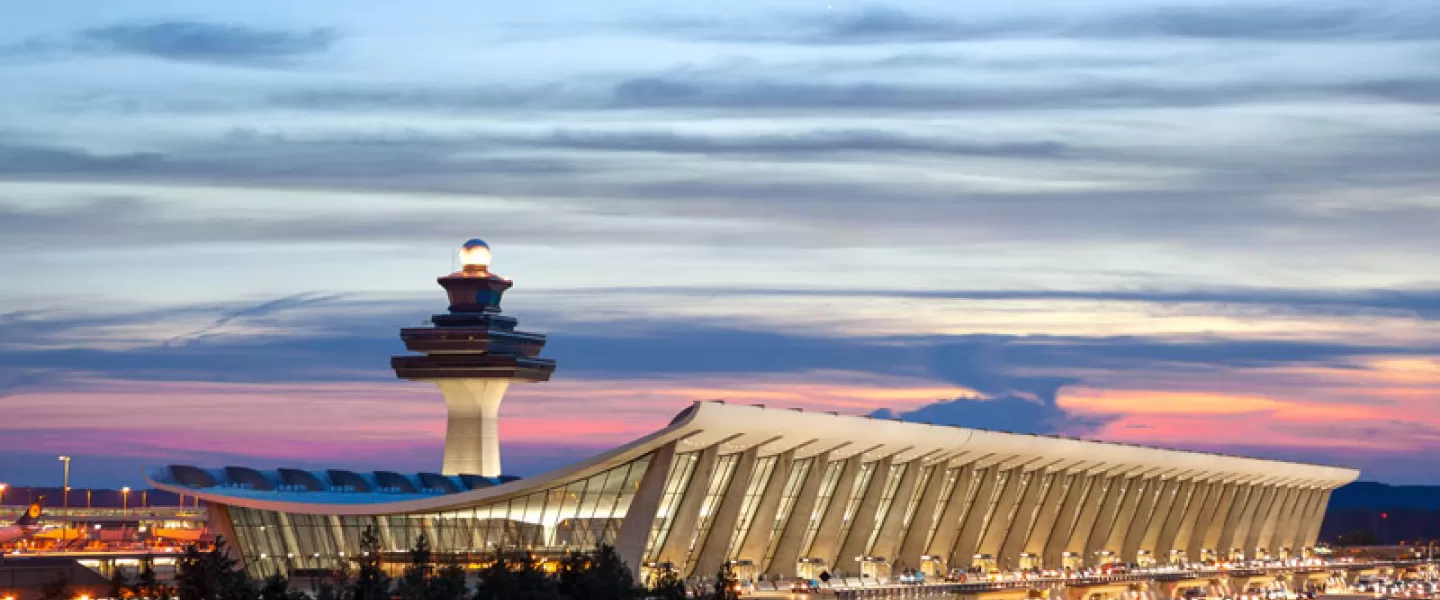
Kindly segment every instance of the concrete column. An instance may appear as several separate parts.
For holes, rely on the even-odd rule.
[[[771,476],[756,506],[754,517],[735,557],[750,560],[756,565],[763,568],[762,562],[776,521],[779,502],[790,476],[790,472],[794,465],[794,450],[788,450],[778,456]]]
[[[678,565],[683,563],[695,534],[695,529],[706,492],[715,473],[719,445],[712,445],[700,451],[694,469],[693,474],[684,491],[675,513],[671,518],[668,535],[663,541],[658,557],[658,562],[668,562]]]
[[[1302,490],[1294,486],[1285,486],[1277,495],[1269,511],[1268,515],[1260,528],[1255,544],[1256,548],[1264,549],[1273,555],[1279,547],[1273,543],[1277,532],[1282,527],[1282,523],[1289,520],[1294,510]]]
[[[999,569],[1018,569],[1020,554],[1024,552],[1028,534],[1038,515],[1040,499],[1049,494],[1049,489],[1056,486],[1056,480],[1063,475],[1043,469],[1032,472],[1030,480],[1019,500],[1019,506],[1015,509],[1002,537],[997,556]]]
[[[915,514],[903,536],[903,540],[894,563],[898,568],[920,568],[920,557],[926,553],[925,545],[931,526],[936,523],[936,508],[942,500],[940,497],[951,477],[959,478],[958,468],[954,473],[945,462],[934,466],[934,470],[921,494],[920,500],[916,508]]]
[[[924,465],[918,459],[910,462],[904,471],[893,499],[882,521],[878,523],[879,533],[872,547],[865,552],[871,555],[889,558],[894,564],[896,551],[900,544],[904,526],[904,517],[915,494],[918,481],[925,470],[932,468]],[[930,477],[934,479],[934,472]],[[918,562],[914,566],[919,567]]]
[[[700,550],[696,555],[688,575],[706,577],[712,576],[728,558],[727,552],[736,527],[745,492],[751,479],[755,474],[758,452],[758,447],[752,447],[742,452],[737,462],[735,472],[730,481],[711,520],[709,532]]]
[[[1183,503],[1184,498],[1179,495],[1183,488],[1188,490],[1190,482],[1171,479],[1164,483],[1150,510],[1145,512],[1142,506],[1142,514],[1148,512],[1144,525],[1140,533],[1131,532],[1128,536],[1139,541],[1132,545],[1128,539],[1126,544],[1128,548],[1126,556],[1135,556],[1138,562],[1139,551],[1149,551],[1157,562],[1163,559],[1155,555],[1159,538],[1172,510],[1178,512],[1182,509],[1174,508],[1177,502]]]
[[[826,451],[814,457],[813,462],[791,510],[791,514],[782,531],[773,557],[769,564],[765,565],[766,573],[781,578],[793,578],[796,574],[798,561],[802,550],[800,546],[808,529],[812,518],[819,518],[814,512],[821,484],[830,462],[830,452]]]
[[[1035,484],[1038,472],[1025,473],[1022,468],[1016,467],[1001,489],[990,515],[989,522],[984,527],[976,553],[993,555],[998,562],[1002,544],[1016,516],[1018,500],[1029,487]]]
[[[1133,485],[1127,492],[1125,500],[1122,504],[1110,533],[1102,549],[1118,553],[1116,559],[1127,562],[1130,560],[1121,556],[1128,534],[1133,529],[1140,506],[1154,496],[1154,489],[1162,484],[1158,478],[1144,478],[1138,480],[1138,484]]]
[[[508,379],[434,379],[445,399],[447,410],[447,428],[442,471],[444,475],[473,474],[496,478],[502,474],[499,448],[498,409],[510,382]]]
[[[651,457],[634,496],[631,501],[615,541],[615,551],[630,568],[635,579],[639,580],[647,538],[652,528],[676,449],[676,442],[671,442],[656,450]]]
[[[225,547],[227,557],[239,562],[240,569],[245,567],[245,557],[242,552],[241,543],[235,531],[234,525],[228,506],[216,503],[206,503],[207,520],[206,525],[213,531],[228,542]]]
[[[1309,545],[1305,539],[1310,521],[1314,517],[1323,513],[1325,509],[1326,499],[1325,489],[1318,487],[1312,489],[1309,505],[1297,522],[1291,537],[1291,547],[1298,550]]]
[[[1239,483],[1237,487],[1237,491],[1227,510],[1220,536],[1214,549],[1222,556],[1228,555],[1231,550],[1237,546],[1237,536],[1243,521],[1243,515],[1257,505],[1265,489],[1256,483]]]
[[[1119,551],[1118,548],[1106,548],[1121,511],[1127,504],[1129,499],[1142,482],[1141,477],[1123,477],[1112,483],[1100,508],[1099,514],[1085,544],[1082,557],[1086,566],[1097,564],[1097,553],[1103,550]]]
[[[1167,516],[1153,550],[1156,554],[1157,561],[1169,563],[1171,550],[1184,549],[1188,540],[1188,533],[1185,540],[1180,539],[1181,530],[1198,509],[1198,504],[1203,502],[1208,485],[1196,479],[1191,479],[1184,482],[1181,486]]]
[[[1056,474],[1051,484],[1039,502],[1038,511],[1021,551],[1039,556],[1042,564],[1049,568],[1055,568],[1059,563],[1052,564],[1043,561],[1047,542],[1057,527],[1058,516],[1068,501],[1068,496],[1072,494],[1073,487],[1082,484],[1086,476],[1083,472],[1061,472]]]
[[[1281,513],[1279,523],[1270,543],[1270,549],[1275,552],[1282,548],[1289,548],[1293,552],[1298,552],[1299,548],[1294,543],[1300,524],[1313,505],[1315,495],[1315,488],[1305,487],[1297,490],[1293,503],[1289,509]]]
[[[1319,508],[1315,513],[1308,517],[1308,522],[1304,528],[1305,532],[1302,538],[1302,546],[1312,547],[1316,544],[1324,517],[1328,509],[1328,505],[1333,491],[1332,489],[1325,489],[1322,494],[1320,502],[1318,504]]]
[[[959,529],[957,540],[947,560],[947,565],[951,568],[961,568],[970,566],[973,562],[973,557],[979,545],[984,516],[994,496],[998,491],[996,485],[1002,473],[1011,473],[1015,471],[1002,471],[1001,465],[997,464],[987,470],[979,482],[978,488],[966,512],[964,520]]]
[[[1299,527],[1310,507],[1316,494],[1316,489],[1308,486],[1297,490],[1296,498],[1289,512],[1281,514],[1281,524],[1277,529],[1271,541],[1271,548],[1277,552],[1280,548],[1289,548],[1293,555],[1301,549],[1293,543]]]
[[[1044,542],[1042,553],[1042,562],[1048,567],[1057,568],[1062,565],[1063,554],[1067,548],[1077,516],[1082,506],[1087,505],[1086,499],[1093,490],[1097,490],[1102,481],[1107,477],[1103,474],[1090,474],[1083,471],[1075,474],[1068,491],[1056,517],[1055,522]]]
[[[1259,505],[1253,511],[1248,511],[1244,521],[1242,521],[1243,533],[1237,532],[1236,538],[1248,559],[1255,555],[1261,531],[1269,517],[1273,506],[1283,491],[1278,485],[1273,485],[1266,488]]]
[[[938,500],[945,503],[932,540],[928,543],[926,553],[935,556],[945,557],[948,562],[956,543],[959,532],[968,516],[967,512],[970,505],[970,489],[978,477],[984,476],[985,472],[971,463],[961,467],[949,497]],[[960,566],[947,562],[948,567]]]
[[[838,554],[840,542],[839,536],[844,516],[844,510],[852,491],[861,467],[862,456],[858,454],[846,460],[838,480],[834,493],[821,519],[821,523],[809,549],[801,549],[805,556],[825,560],[828,568],[834,573],[836,567],[833,557]]]
[[[1095,546],[1091,546],[1090,540],[1093,535],[1106,535],[1108,526],[1102,527],[1098,524],[1100,513],[1105,512],[1105,506],[1113,506],[1109,512],[1113,515],[1114,507],[1120,494],[1120,488],[1129,477],[1123,474],[1110,476],[1097,480],[1084,504],[1070,537],[1064,549],[1079,557],[1083,564],[1090,564],[1094,560],[1086,557],[1087,553],[1101,542],[1096,540]]]
[[[1234,504],[1244,499],[1240,496],[1245,486],[1238,483],[1231,482],[1224,484],[1218,494],[1213,490],[1207,501],[1207,505],[1201,514],[1190,546],[1187,546],[1187,553],[1193,549],[1193,556],[1199,558],[1200,552],[1207,548],[1219,551],[1224,528]]]
[[[840,547],[840,551],[832,562],[844,573],[859,573],[859,563],[854,560],[857,556],[865,555],[869,538],[876,524],[876,513],[883,496],[893,462],[893,457],[886,456],[875,463],[874,469],[867,486],[861,491],[862,496],[851,518],[848,532]]]

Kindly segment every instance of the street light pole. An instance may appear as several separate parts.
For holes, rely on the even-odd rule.
[[[62,455],[57,458],[64,464],[63,476],[62,495],[62,507],[66,510],[62,511],[68,514],[68,492],[70,491],[69,480],[70,463],[71,457],[67,455]],[[62,542],[68,540],[68,529],[62,523]]]
[[[128,516],[128,495],[130,492],[130,488],[127,486],[121,488],[122,496],[122,516]]]
[[[69,483],[70,465],[72,458],[66,455],[62,455],[57,458],[63,463],[62,507],[68,510],[68,493],[70,489]]]

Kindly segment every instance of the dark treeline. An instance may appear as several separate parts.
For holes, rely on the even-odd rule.
[[[422,534],[410,550],[405,570],[393,579],[382,567],[380,541],[373,529],[367,528],[361,536],[361,555],[356,558],[354,568],[341,569],[307,591],[292,587],[291,582],[277,573],[262,581],[253,581],[228,554],[225,540],[221,539],[207,552],[192,546],[179,558],[173,587],[158,582],[150,560],[142,560],[137,576],[129,579],[117,568],[111,579],[107,598],[139,600],[308,600],[432,600],[681,600],[697,597],[688,594],[684,582],[673,573],[662,573],[645,586],[635,581],[630,569],[610,545],[602,545],[592,552],[570,552],[551,573],[546,571],[538,558],[528,553],[506,553],[496,548],[485,567],[476,572],[473,585],[462,564],[433,556],[427,537]],[[727,564],[720,569],[712,586],[696,592],[700,600],[737,600],[737,579]],[[67,581],[61,579],[44,589],[43,600],[71,600]]]

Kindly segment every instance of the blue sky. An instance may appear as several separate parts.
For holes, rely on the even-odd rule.
[[[496,270],[518,282],[505,307],[528,327],[551,334],[557,381],[516,390],[506,405],[507,464],[532,473],[658,427],[689,401],[711,397],[1339,463],[1383,481],[1437,483],[1423,456],[1440,446],[1440,202],[1438,195],[1440,8],[1429,2],[1026,1],[979,7],[936,2],[740,2],[710,6],[644,2],[430,3],[138,2],[13,7],[0,41],[0,403],[11,418],[0,424],[1,480],[51,478],[53,454],[68,453],[94,482],[134,483],[140,465],[175,460],[436,467],[442,427],[435,391],[391,379],[385,358],[400,351],[395,329],[416,324],[442,304],[432,278],[451,270],[458,242],[482,236],[496,248]],[[323,433],[273,425],[275,420],[334,423]]]

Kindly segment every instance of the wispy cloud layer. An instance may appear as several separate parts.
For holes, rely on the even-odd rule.
[[[651,430],[692,400],[713,398],[1357,464],[1395,482],[1434,479],[1407,457],[1434,449],[1440,314],[1437,176],[1440,16],[1433,2],[1328,0],[1293,6],[1208,0],[1029,1],[966,7],[928,0],[793,7],[767,0],[738,0],[719,7],[638,2],[474,6],[440,3],[365,6],[329,1],[177,7],[143,1],[79,12],[49,5],[30,11],[0,34],[0,244],[0,393],[29,426],[0,433],[3,456],[118,448],[131,465],[194,451],[213,461],[275,461],[304,452],[295,431],[255,428],[269,416],[339,423],[314,460],[427,464],[439,439],[432,393],[392,379],[384,359],[401,351],[395,332],[439,308],[432,277],[453,268],[453,244],[478,235],[495,245],[498,271],[517,280],[506,309],[550,337],[561,370],[550,384],[517,388],[505,411],[516,463],[535,470]],[[545,449],[562,431],[583,432],[583,443]]]

